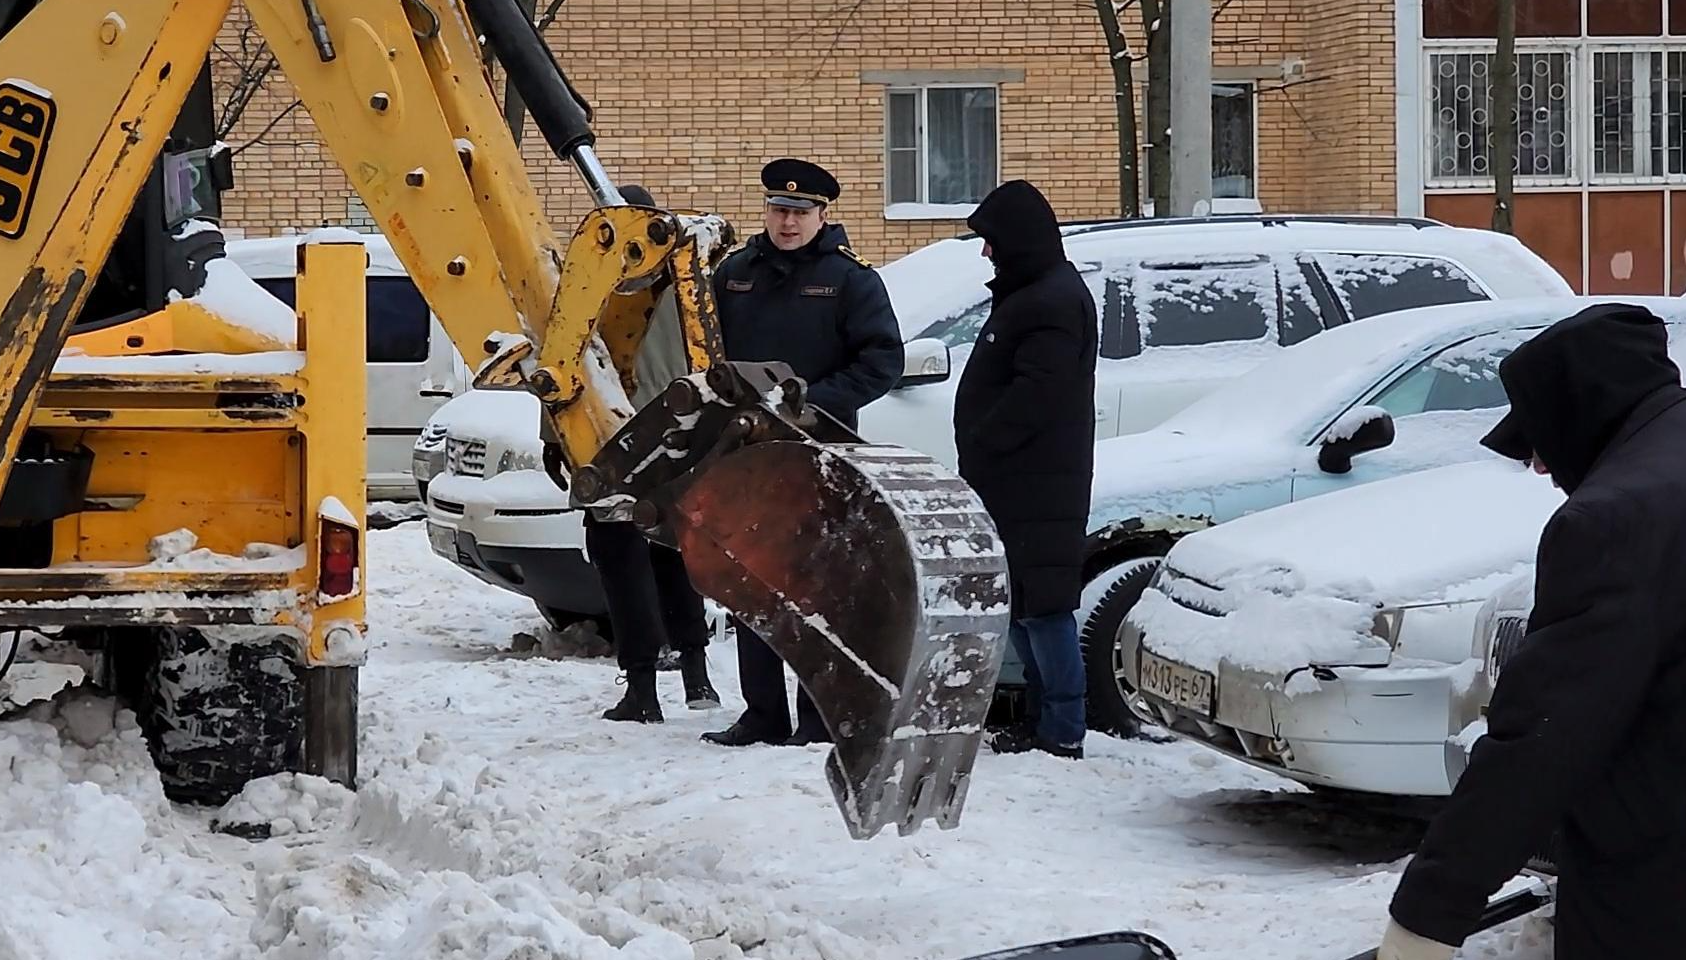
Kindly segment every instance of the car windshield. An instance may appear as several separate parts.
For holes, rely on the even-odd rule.
[[[1409,326],[1387,325],[1393,336],[1381,335],[1383,320],[1370,320],[1333,329],[1285,350],[1202,397],[1164,422],[1161,429],[1193,435],[1236,434],[1256,439],[1289,435],[1366,390],[1417,350],[1429,336],[1411,334]]]

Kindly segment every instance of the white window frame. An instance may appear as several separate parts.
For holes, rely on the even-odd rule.
[[[1229,79],[1214,77],[1212,87],[1226,86],[1246,88],[1251,107],[1250,144],[1252,163],[1252,194],[1247,197],[1230,197],[1220,198],[1215,195],[1216,168],[1214,166],[1213,213],[1246,212],[1242,207],[1256,205],[1261,191],[1260,158],[1259,80],[1251,78]],[[1140,182],[1139,189],[1144,216],[1152,216],[1152,199],[1150,195],[1152,151],[1147,149],[1144,142],[1139,168]],[[1217,99],[1215,91],[1211,99]]]
[[[1257,201],[1260,191],[1259,162],[1259,96],[1258,81],[1253,79],[1243,79],[1229,80],[1215,78],[1212,82],[1213,87],[1224,86],[1245,87],[1250,106],[1250,155],[1252,168],[1251,175],[1252,192],[1250,196],[1239,198],[1221,198],[1229,200],[1250,200]],[[1143,163],[1142,168],[1145,177],[1147,164]],[[1214,202],[1221,199],[1216,197],[1214,188]],[[1143,190],[1145,195],[1145,180]]]
[[[1686,38],[1654,38],[1645,42],[1623,41],[1611,42],[1604,38],[1584,43],[1583,54],[1588,81],[1582,94],[1586,97],[1588,133],[1586,147],[1588,183],[1597,186],[1653,186],[1686,183],[1686,170],[1672,175],[1667,170],[1669,160],[1667,147],[1670,122],[1665,100],[1663,115],[1663,130],[1650,132],[1648,137],[1641,139],[1636,132],[1635,150],[1650,149],[1651,142],[1660,138],[1664,147],[1662,172],[1648,175],[1616,173],[1600,174],[1595,170],[1595,106],[1592,81],[1596,54],[1664,54],[1665,72],[1669,53],[1686,54]],[[1686,117],[1680,117],[1674,122],[1686,124]]]
[[[929,154],[928,91],[936,89],[993,90],[994,98],[996,182],[1001,182],[1003,156],[1001,135],[1002,91],[1000,83],[969,81],[890,85],[886,88],[884,99],[884,217],[889,220],[963,220],[976,210],[977,203],[933,204],[928,202],[928,162]],[[918,202],[890,203],[892,192],[892,97],[910,94],[917,95],[916,129],[918,172]]]
[[[1514,180],[1516,188],[1566,187],[1582,185],[1591,166],[1591,107],[1590,60],[1583,43],[1572,41],[1536,41],[1517,38],[1515,54],[1568,54],[1570,96],[1568,102],[1568,174],[1561,176],[1517,175]],[[1435,122],[1432,88],[1435,77],[1433,59],[1437,54],[1495,54],[1497,45],[1491,40],[1425,40],[1421,57],[1420,121],[1421,125],[1422,174],[1425,191],[1494,189],[1494,176],[1447,177],[1437,176],[1433,139]]]

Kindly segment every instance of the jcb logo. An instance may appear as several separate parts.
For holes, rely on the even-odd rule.
[[[17,239],[24,233],[44,165],[44,161],[56,114],[56,104],[45,93],[8,82],[0,82],[0,238]]]

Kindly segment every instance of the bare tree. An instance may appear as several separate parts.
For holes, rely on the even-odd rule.
[[[1142,16],[1147,48],[1148,80],[1145,102],[1148,131],[1146,146],[1148,152],[1149,192],[1155,217],[1168,217],[1171,204],[1171,32],[1172,28],[1171,3],[1164,0],[1142,0]]]
[[[1133,66],[1136,61],[1120,20],[1136,0],[1094,0],[1108,46],[1108,55],[1114,82],[1114,97],[1118,126],[1120,215],[1128,220],[1141,216],[1138,135],[1136,119]]]
[[[248,21],[241,28],[232,46],[219,40],[214,46],[212,58],[213,96],[215,103],[214,129],[218,140],[227,140],[239,125],[251,103],[266,90],[279,68],[278,61],[252,22]],[[233,153],[237,154],[260,142],[294,111],[302,105],[302,101],[294,100],[255,134],[246,138],[234,148]]]
[[[1495,181],[1495,195],[1491,226],[1494,231],[1514,234],[1514,178],[1515,156],[1518,135],[1517,98],[1518,86],[1515,54],[1516,0],[1497,0],[1498,20],[1496,55],[1491,74],[1493,83],[1489,147],[1489,160]]]

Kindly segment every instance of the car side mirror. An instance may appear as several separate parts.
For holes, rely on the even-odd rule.
[[[1073,960],[1176,960],[1175,955],[1166,944],[1147,934],[1136,932],[1113,932],[1009,949],[971,957],[966,960]]]
[[[950,348],[943,340],[936,338],[921,338],[904,344],[904,372],[896,387],[900,388],[942,382],[950,377],[951,365]]]
[[[1323,438],[1318,455],[1318,464],[1323,471],[1333,474],[1346,474],[1352,469],[1353,459],[1358,455],[1385,448],[1392,444],[1396,436],[1394,420],[1387,411],[1375,406],[1364,406],[1351,410],[1332,425]]]

